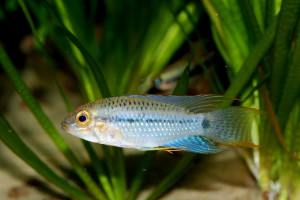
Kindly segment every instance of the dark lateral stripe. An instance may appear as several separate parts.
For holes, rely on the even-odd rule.
[[[179,124],[186,123],[193,123],[197,122],[195,118],[195,120],[188,119],[184,120],[175,120],[167,119],[169,120],[165,119],[155,119],[147,118],[149,119],[135,118],[121,117],[117,117],[116,116],[115,121],[120,122],[125,122],[134,123],[138,122],[155,123],[181,123]]]

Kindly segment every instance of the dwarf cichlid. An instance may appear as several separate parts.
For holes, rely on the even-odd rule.
[[[223,150],[216,147],[218,143],[229,146],[240,147],[255,147],[251,140],[251,129],[253,120],[255,115],[260,113],[260,111],[250,108],[232,106],[220,108],[221,104],[232,99],[221,96],[213,95],[183,96],[178,96],[170,95],[166,96],[158,95],[129,95],[123,96],[107,98],[82,105],[66,116],[62,123],[62,129],[75,136],[92,142],[126,148],[135,148],[141,150],[156,150],[177,151],[181,150],[199,153],[215,153]]]

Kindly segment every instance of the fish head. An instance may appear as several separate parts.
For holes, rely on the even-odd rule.
[[[72,112],[67,115],[61,123],[61,128],[65,131],[77,137],[93,142],[98,142],[99,144],[99,138],[96,133],[94,127],[96,126],[97,120],[98,119],[97,114],[94,110],[95,110],[95,108],[89,104],[85,104],[85,105],[79,107]]]

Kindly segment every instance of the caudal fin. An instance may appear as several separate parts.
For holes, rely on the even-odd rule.
[[[253,144],[251,137],[251,133],[253,120],[255,115],[260,114],[259,110],[249,108],[241,107],[229,107],[226,108],[207,113],[204,114],[204,118],[201,125],[205,137],[209,138],[216,142],[229,146],[238,147],[257,147],[258,145]]]

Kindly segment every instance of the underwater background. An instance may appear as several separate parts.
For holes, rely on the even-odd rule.
[[[300,199],[300,193],[300,106],[300,20],[300,0],[150,0],[146,1],[130,0],[61,0],[46,1],[8,0],[0,2],[0,151],[0,199],[187,199]],[[60,123],[66,114],[81,104],[106,97],[130,94],[151,94],[176,94],[180,95],[219,94],[244,100],[233,104],[260,109],[265,113],[256,117],[252,133],[253,141],[261,147],[250,149],[233,149],[210,155],[178,152],[152,151],[145,152],[132,149],[125,149],[90,143],[71,136],[60,129]]]

